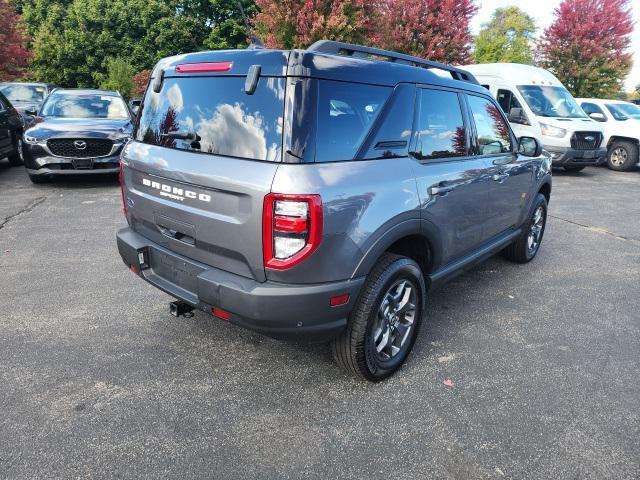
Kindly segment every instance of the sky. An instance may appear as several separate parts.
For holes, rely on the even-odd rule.
[[[554,18],[554,9],[562,2],[559,0],[538,0],[522,2],[522,0],[518,1],[502,0],[476,0],[480,8],[478,14],[474,17],[471,23],[471,28],[473,35],[477,34],[483,24],[489,20],[494,10],[499,7],[513,6],[517,6],[526,12],[535,19],[538,30],[537,35],[541,34],[546,27],[551,24]],[[632,40],[631,51],[633,55],[634,64],[630,73],[625,82],[625,87],[628,92],[633,91],[635,85],[640,84],[640,2],[631,2],[635,21],[635,29],[632,35]]]

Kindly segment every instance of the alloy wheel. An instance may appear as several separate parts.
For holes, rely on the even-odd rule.
[[[383,361],[390,360],[400,353],[410,337],[416,318],[417,289],[413,283],[406,279],[401,279],[394,282],[384,295],[378,310],[375,324],[372,333],[373,341],[379,359]]]
[[[610,160],[612,164],[618,167],[623,166],[627,160],[628,154],[626,150],[622,147],[618,147],[611,153]]]
[[[544,212],[545,213],[543,205],[539,205],[535,211],[532,220],[527,241],[527,245],[529,253],[532,254],[536,252],[540,244],[541,239],[544,226],[545,218]]]

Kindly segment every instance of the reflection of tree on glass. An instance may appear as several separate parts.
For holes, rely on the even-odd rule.
[[[499,109],[494,103],[485,98],[468,95],[469,105],[471,109],[476,128],[480,152],[481,155],[490,155],[494,154],[507,153],[511,151],[511,143],[510,130]]]

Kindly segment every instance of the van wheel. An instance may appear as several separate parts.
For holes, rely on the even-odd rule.
[[[332,342],[332,349],[335,360],[343,368],[362,378],[376,382],[388,377],[401,367],[412,348],[424,315],[426,300],[426,287],[422,272],[417,263],[408,258],[393,254],[385,254],[378,262],[369,275],[365,284],[351,313],[347,329]]]
[[[16,142],[15,149],[14,153],[8,156],[8,159],[11,166],[19,166],[23,164],[22,153],[23,146],[21,138],[18,138]]]
[[[638,162],[638,145],[627,141],[615,141],[608,150],[607,163],[608,168],[617,171],[627,171],[632,169]]]
[[[503,251],[506,258],[518,263],[526,263],[532,260],[536,255],[540,247],[543,237],[546,225],[547,213],[547,203],[545,195],[538,193],[535,199],[531,214],[527,222],[523,225],[521,234],[514,242]]]
[[[585,167],[586,166],[573,166],[569,165],[571,166],[565,166],[563,167],[565,171],[570,172],[578,172],[582,171]]]

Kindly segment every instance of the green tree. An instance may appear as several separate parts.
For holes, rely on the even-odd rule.
[[[133,96],[135,87],[133,79],[135,72],[134,68],[126,61],[120,58],[106,58],[107,71],[106,75],[96,74],[96,80],[101,89],[118,91],[128,100]]]
[[[474,55],[477,63],[509,62],[514,63],[531,64],[533,59],[531,45],[536,28],[534,19],[519,8],[511,5],[511,7],[499,8],[495,10],[490,21],[484,25],[476,39]]]
[[[232,0],[62,0],[58,1],[38,0],[21,0],[28,27],[35,32],[32,44],[33,55],[32,76],[44,81],[50,81],[71,87],[91,87],[103,81],[108,75],[108,58],[119,58],[133,68],[133,73],[151,68],[162,57],[210,48],[237,48],[246,45],[247,30],[237,4]],[[242,0],[247,12],[255,12],[255,7],[252,0]],[[41,9],[43,3],[49,3],[49,9]]]

